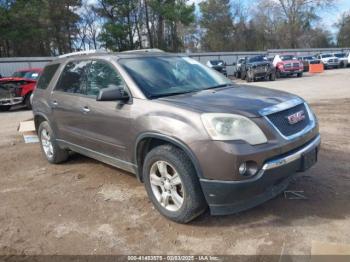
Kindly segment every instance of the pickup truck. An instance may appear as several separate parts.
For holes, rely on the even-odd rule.
[[[304,72],[309,72],[309,68],[310,64],[320,64],[321,62],[320,60],[313,56],[300,56],[302,57],[298,57],[298,60],[302,62],[304,67]]]
[[[297,75],[297,77],[302,77],[303,75],[304,68],[303,63],[298,60],[295,55],[276,55],[273,60],[273,64],[276,69],[276,77],[279,78],[282,76],[290,76]]]
[[[259,56],[247,57],[245,59],[241,64],[240,71],[241,78],[242,80],[246,79],[247,82],[253,82],[259,79],[263,79],[267,80],[274,81],[276,77],[276,72],[272,64],[267,58],[268,57],[261,55],[257,55]]]
[[[334,68],[339,68],[340,66],[340,62],[339,58],[338,58],[332,54],[320,54],[316,57],[319,59],[320,59],[323,64],[325,69]]]

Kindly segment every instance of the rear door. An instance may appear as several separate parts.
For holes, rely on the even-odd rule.
[[[63,70],[56,86],[53,90],[49,101],[56,125],[57,137],[68,142],[79,145],[84,143],[84,139],[81,134],[80,123],[83,113],[80,99],[86,89],[87,79],[87,71],[91,61],[89,60],[84,60],[80,61],[76,61],[68,62]]]
[[[86,90],[84,94],[80,99],[79,105],[82,113],[79,117],[79,125],[80,133],[84,139],[84,145],[90,149],[102,154],[116,158],[120,160],[129,161],[126,157],[126,151],[130,142],[130,110],[133,104],[115,101],[95,101],[100,90],[111,86],[123,88],[127,92],[127,88],[122,78],[115,67],[107,61],[103,60],[93,60],[88,70]]]

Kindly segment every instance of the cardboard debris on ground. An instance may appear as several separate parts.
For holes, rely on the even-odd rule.
[[[39,139],[36,133],[35,129],[35,125],[33,120],[29,120],[31,121],[26,121],[20,122],[18,129],[18,132],[22,133],[25,143],[38,143],[39,141]]]
[[[284,196],[286,199],[293,200],[301,200],[306,199],[308,198],[304,195],[304,191],[297,191],[287,190],[289,191],[284,191]]]
[[[312,241],[311,254],[311,262],[321,262],[325,261],[340,262],[348,262],[350,258],[350,244],[328,243],[326,242]]]

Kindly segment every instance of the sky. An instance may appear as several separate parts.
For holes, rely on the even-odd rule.
[[[319,14],[322,18],[322,22],[326,28],[332,32],[334,34],[336,33],[336,29],[333,25],[338,21],[344,11],[350,11],[350,0],[336,0],[336,2],[335,7],[329,10],[326,10]],[[248,5],[253,5],[257,1],[251,0],[241,0],[242,2],[247,4]],[[197,5],[204,0],[189,0],[189,3],[194,3]]]

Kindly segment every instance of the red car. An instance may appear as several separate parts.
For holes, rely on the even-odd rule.
[[[0,111],[7,111],[14,105],[21,104],[25,105],[29,109],[31,109],[31,97],[36,85],[37,80],[42,72],[42,68],[33,68],[29,69],[17,71],[11,76],[13,77],[0,78]]]
[[[273,60],[273,64],[276,68],[276,77],[278,78],[282,76],[288,76],[297,75],[297,77],[302,77],[303,75],[304,68],[303,63],[298,60],[295,55],[276,55]]]

